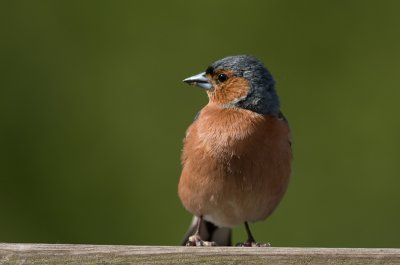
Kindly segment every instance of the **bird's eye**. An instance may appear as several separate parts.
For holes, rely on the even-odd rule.
[[[224,74],[219,74],[218,76],[218,80],[219,82],[223,82],[227,80],[228,78],[228,76]]]

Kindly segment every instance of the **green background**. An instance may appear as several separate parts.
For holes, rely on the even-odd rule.
[[[292,180],[286,196],[276,212],[266,221],[253,225],[254,234],[259,241],[268,241],[277,246],[360,247],[400,247],[400,160],[400,30],[399,1],[179,1],[1,1],[0,9],[0,242],[23,242],[174,245],[179,243],[191,219],[177,198],[177,185],[180,173],[180,152],[185,131],[199,109],[208,102],[204,91],[182,84],[182,79],[205,69],[210,63],[227,55],[252,54],[264,61],[275,77],[283,111],[289,120],[293,131],[294,157]],[[235,242],[245,239],[244,228],[235,228]]]

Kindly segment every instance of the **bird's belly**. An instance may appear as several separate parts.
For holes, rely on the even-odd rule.
[[[270,167],[266,166],[267,161],[256,162],[248,158],[233,158],[224,162],[216,160],[207,164],[197,161],[197,165],[200,163],[204,165],[201,170],[190,170],[190,175],[183,172],[179,189],[181,199],[185,207],[196,216],[203,216],[207,220],[219,226],[228,227],[236,226],[244,223],[245,221],[252,222],[264,219],[271,214],[281,199],[287,187],[288,181],[288,173],[284,172],[275,167],[273,163],[269,163]],[[185,177],[190,184],[185,186],[184,181]],[[193,175],[195,171],[199,175]]]
[[[265,181],[258,181],[258,188],[251,184],[246,186],[247,183],[243,183],[242,187],[237,187],[235,190],[227,188],[222,188],[215,196],[219,199],[212,200],[212,195],[208,203],[205,203],[204,208],[205,211],[204,218],[219,226],[230,227],[236,226],[242,224],[246,221],[251,222],[262,220],[271,214],[281,199],[286,188],[286,184],[282,182],[278,185],[273,185]],[[218,196],[218,194],[224,194],[224,196]]]

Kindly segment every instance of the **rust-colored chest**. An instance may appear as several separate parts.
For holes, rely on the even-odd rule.
[[[246,221],[255,221],[264,218],[269,215],[278,203],[286,190],[290,173],[291,150],[290,145],[290,132],[286,122],[274,116],[262,115],[247,110],[229,109],[224,109],[209,103],[201,112],[198,118],[188,129],[182,154],[182,162],[183,168],[179,186],[179,195],[184,206],[195,215],[203,215],[218,225],[227,226],[233,226]]]

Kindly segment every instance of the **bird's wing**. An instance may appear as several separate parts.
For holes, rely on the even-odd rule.
[[[215,242],[218,246],[231,246],[231,236],[232,232],[230,228],[218,227],[213,224],[210,222],[203,220],[203,221],[200,228],[200,235],[202,240],[207,241],[211,241]],[[194,216],[191,224],[183,240],[181,245],[185,245],[187,242],[190,236],[191,236],[195,233],[197,226],[198,221],[198,217]]]
[[[288,121],[282,112],[279,112],[278,117],[279,119],[283,121],[287,124],[288,124]],[[289,140],[288,138],[289,142],[289,144],[292,148],[292,140],[290,134],[289,136]]]

